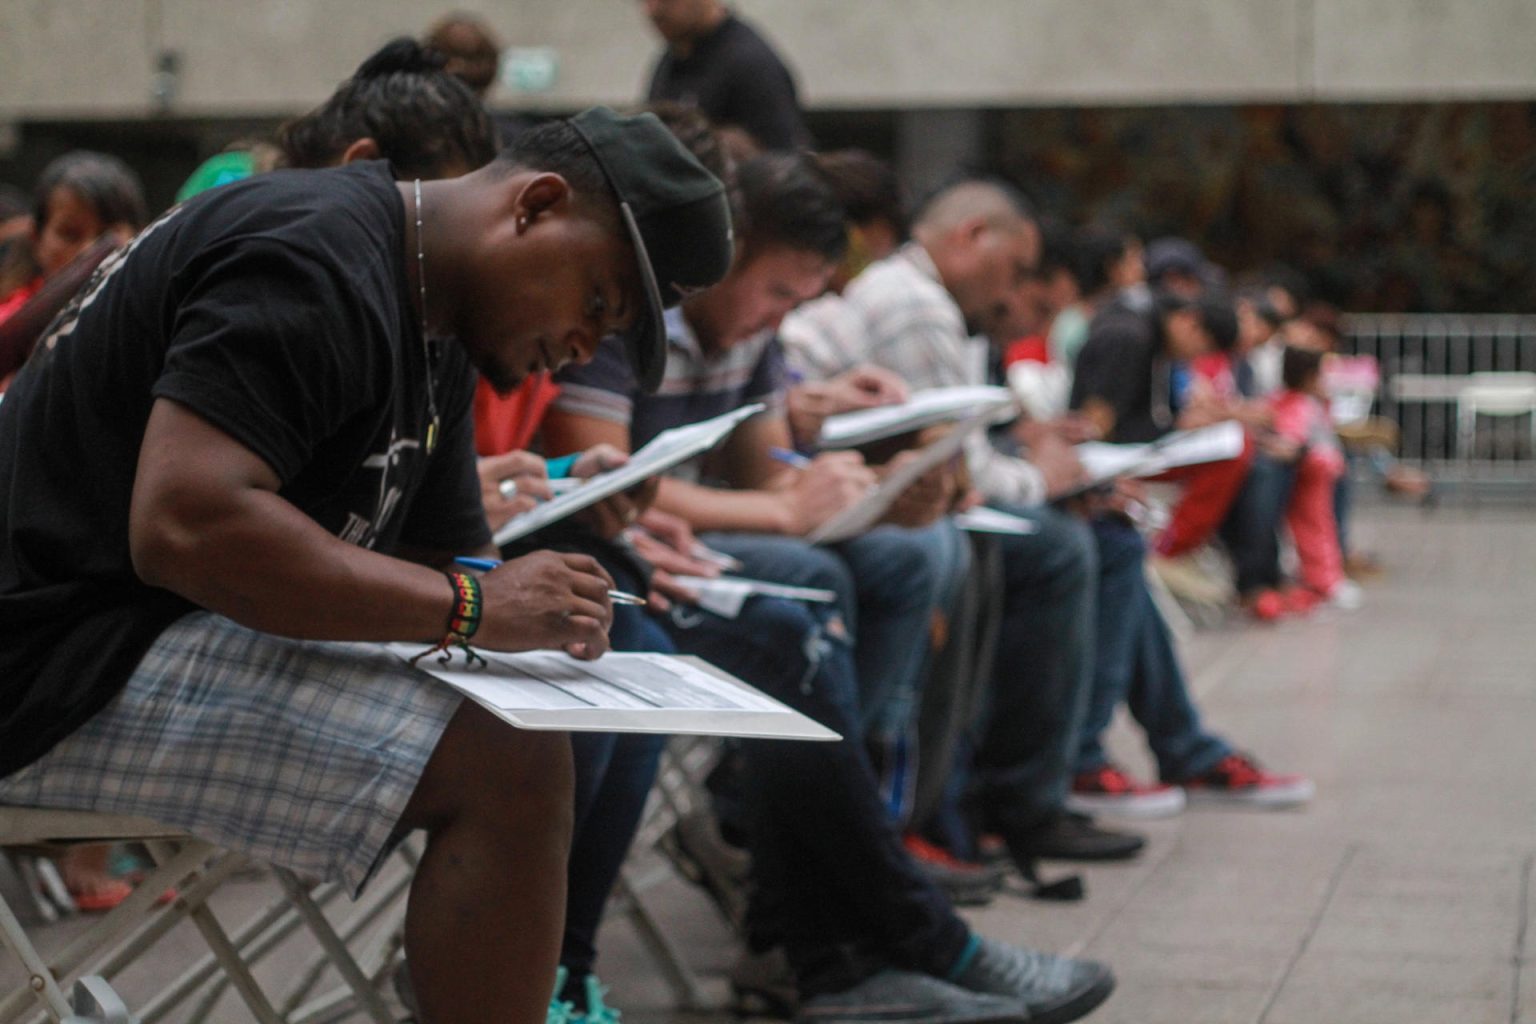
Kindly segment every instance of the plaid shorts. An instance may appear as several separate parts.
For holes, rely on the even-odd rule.
[[[195,613],[176,622],[159,637],[114,701],[42,758],[0,782],[0,803],[145,817],[309,878],[339,880],[357,893],[399,839],[396,824],[460,700],[458,694],[379,648],[368,645],[294,641],[256,632],[209,613]]]

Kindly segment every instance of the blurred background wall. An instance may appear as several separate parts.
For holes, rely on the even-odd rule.
[[[1186,233],[1235,269],[1283,260],[1307,272],[1323,295],[1351,309],[1536,309],[1536,276],[1524,267],[1536,221],[1536,0],[739,0],[734,6],[773,42],[797,75],[813,132],[824,148],[857,143],[895,160],[916,192],[966,168],[1012,178],[1050,210],[1076,220],[1112,219],[1148,234]],[[153,202],[162,207],[191,167],[236,137],[258,133],[322,100],[376,45],[395,34],[418,34],[446,8],[393,0],[0,0],[0,179],[27,187],[45,161],[70,147],[89,146],[122,154],[145,176]],[[640,95],[659,44],[634,0],[472,0],[455,5],[484,14],[508,45],[494,106],[558,114],[594,103],[629,104]]]

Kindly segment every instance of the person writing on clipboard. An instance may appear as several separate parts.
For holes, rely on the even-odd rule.
[[[589,558],[540,552],[474,579],[440,570],[455,555],[490,552],[469,433],[471,365],[504,388],[531,372],[589,359],[602,337],[623,333],[639,379],[653,386],[661,366],[661,307],[720,278],[731,261],[729,216],[722,187],[654,121],[595,109],[529,133],[488,167],[453,181],[396,183],[383,163],[261,177],[222,187],[174,208],[107,263],[61,318],[0,407],[0,802],[149,817],[274,864],[360,889],[395,842],[415,827],[430,833],[406,923],[414,986],[424,1021],[543,1021],[558,956],[571,801],[566,737],[513,731],[386,652],[346,641],[419,640],[425,650],[462,642],[503,650],[553,648],[592,658],[606,651],[610,580]]]

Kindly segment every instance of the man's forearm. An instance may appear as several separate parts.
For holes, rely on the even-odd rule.
[[[441,571],[345,543],[330,534],[277,494],[252,488],[215,515],[172,526],[135,549],[135,565],[146,582],[169,589],[195,603],[253,629],[294,638],[343,641],[436,640],[443,634],[453,602],[452,590]]]

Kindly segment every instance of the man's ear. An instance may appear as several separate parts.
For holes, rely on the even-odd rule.
[[[355,161],[380,159],[382,155],[377,141],[371,137],[363,137],[352,142],[342,153],[339,161],[340,165],[350,164]]]
[[[571,186],[561,175],[551,172],[544,172],[536,175],[522,183],[513,197],[513,210],[520,233],[541,216],[558,211],[569,204],[571,195]]]

